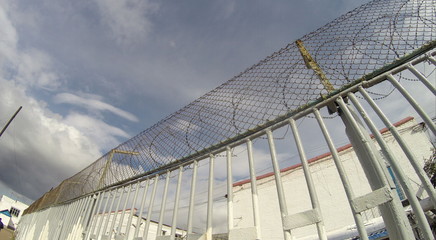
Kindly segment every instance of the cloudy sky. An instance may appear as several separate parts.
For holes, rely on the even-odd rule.
[[[39,198],[42,194],[91,163],[109,150],[145,129],[282,47],[360,5],[362,1],[321,0],[293,1],[280,0],[276,1],[220,0],[210,1],[96,0],[55,1],[49,0],[0,0],[0,126],[2,127],[20,106],[24,107],[0,139],[0,193],[14,197],[23,195],[31,200]]]

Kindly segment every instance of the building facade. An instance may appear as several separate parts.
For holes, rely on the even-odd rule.
[[[19,222],[24,211],[28,206],[28,205],[17,200],[15,200],[7,196],[3,195],[1,196],[0,197],[0,217],[5,227],[7,226],[8,228],[15,229],[17,226],[18,222]]]

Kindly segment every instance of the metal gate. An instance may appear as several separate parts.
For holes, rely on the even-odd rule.
[[[373,1],[354,10],[282,49],[200,98],[114,149],[83,170],[44,195],[27,209],[17,229],[17,239],[196,239],[384,239],[434,239],[433,231],[436,200],[434,187],[423,167],[435,158],[434,146],[436,131],[434,122],[436,98],[435,79],[436,14],[434,1],[399,1]],[[398,124],[393,122],[411,116]]]

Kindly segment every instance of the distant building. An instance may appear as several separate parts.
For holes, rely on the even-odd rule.
[[[9,228],[14,229],[16,228],[19,221],[24,211],[28,206],[28,205],[24,203],[17,200],[15,200],[4,195],[0,196],[0,217],[2,220],[3,224]]]
[[[308,160],[310,169],[320,203],[325,226],[329,239],[353,239],[358,236],[349,204],[340,178],[330,153],[326,153]],[[257,177],[257,183],[259,200],[260,224],[262,239],[276,240],[283,239],[283,234],[276,188],[274,174],[270,173]],[[281,174],[289,215],[311,209],[311,204],[301,164],[298,164],[281,170]],[[425,125],[416,122],[413,118],[409,117],[395,124],[401,135],[408,145],[412,146],[412,150],[423,167],[424,161],[431,156],[433,147],[425,131]],[[354,151],[352,146],[349,144],[337,149],[341,160],[346,171],[348,179],[352,185],[354,193],[358,196],[368,193],[371,189],[367,181],[366,176]],[[253,226],[250,179],[233,184],[234,215],[236,228],[247,228]],[[393,136],[387,129],[381,130],[384,139],[394,154],[411,183],[413,190],[421,199],[426,197],[422,193],[420,182],[414,170]],[[388,237],[379,211],[375,208],[362,213],[371,239],[384,239]],[[317,231],[315,226],[307,226],[298,229],[292,230],[292,234],[299,239],[317,239]],[[402,190],[388,164],[387,169],[391,179],[396,186],[398,195],[402,201],[405,197]]]

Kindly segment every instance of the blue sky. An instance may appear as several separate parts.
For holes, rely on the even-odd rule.
[[[0,0],[0,125],[3,126],[20,105],[23,109],[0,140],[0,164],[2,171],[0,178],[0,194],[23,196],[34,200],[66,178],[81,170],[109,150],[199,97],[287,44],[316,29],[367,1],[312,0],[304,1],[239,1],[227,0],[205,1],[101,0],[54,1],[44,0]]]

